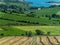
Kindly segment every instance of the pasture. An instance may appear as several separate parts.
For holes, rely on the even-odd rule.
[[[35,30],[38,30],[36,29],[43,31],[46,35],[47,32],[51,32],[51,35],[60,35],[60,26],[14,26],[12,27],[16,28],[26,31],[30,31],[35,32]]]
[[[48,32],[52,33],[49,35],[60,35],[60,26],[0,26],[0,35],[3,34],[6,36],[17,36],[15,35],[21,36],[23,33],[25,35],[26,32],[31,31],[33,35],[34,37],[36,33],[35,31],[38,30],[40,30],[44,32],[44,34],[48,34],[46,33]]]

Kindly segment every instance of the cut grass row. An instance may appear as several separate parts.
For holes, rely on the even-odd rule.
[[[12,36],[8,37],[5,39],[0,41],[0,45],[8,45],[6,44],[11,45],[49,45],[47,44],[52,45],[58,45],[60,43],[56,41],[58,40],[60,40],[59,36],[37,36],[31,37],[27,38],[29,37],[25,37],[15,36],[17,37],[14,36],[10,37]],[[56,37],[58,37],[57,40],[56,39]],[[3,38],[5,38],[4,36]]]
[[[2,45],[10,45],[14,42],[20,39],[20,37],[13,37],[15,38],[5,41],[7,42],[2,43]]]

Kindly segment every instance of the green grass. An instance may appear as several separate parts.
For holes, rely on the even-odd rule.
[[[0,29],[0,34],[2,34],[2,33],[6,36],[21,36],[21,34],[26,34],[25,33],[25,31],[17,28],[13,28],[9,26],[0,26],[1,30]],[[22,33],[22,32],[23,32],[24,33]]]
[[[60,15],[60,11],[59,11],[55,14]]]
[[[36,29],[43,31],[45,35],[46,33],[47,35],[47,31],[48,32],[52,33],[49,35],[60,35],[60,26],[0,26],[0,34],[2,34],[2,33],[6,36],[17,36],[15,35],[20,36],[22,35],[20,34],[24,34],[25,36],[26,31],[31,31],[34,36],[36,34],[35,30],[38,30]]]
[[[34,31],[38,29],[44,32],[46,35],[47,32],[51,32],[51,35],[60,35],[60,26],[12,26],[15,28],[21,29],[25,31],[29,31],[36,32]]]

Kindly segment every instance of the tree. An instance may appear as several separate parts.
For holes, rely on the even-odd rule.
[[[32,36],[32,32],[31,31],[27,31],[26,34],[26,36],[31,37]]]
[[[45,15],[45,17],[49,17],[49,15]]]
[[[48,32],[47,31],[47,35],[50,35],[52,33]]]
[[[60,18],[60,15],[54,14],[52,14],[52,17],[55,18]]]
[[[24,14],[24,9],[20,7],[19,10],[20,13],[23,14]]]
[[[4,4],[0,4],[0,8],[3,9],[7,9],[8,7],[8,6]]]
[[[1,9],[2,12],[7,13],[7,9]]]
[[[0,11],[4,12],[5,13],[6,13],[8,6],[5,4],[0,4]]]
[[[36,31],[35,29],[36,34],[39,35],[43,35],[45,33],[42,31],[37,29]]]
[[[49,20],[51,20],[51,16],[49,16]]]
[[[28,17],[35,17],[37,15],[33,12],[29,12],[31,13],[27,14]]]
[[[3,36],[5,35],[3,34],[2,32],[0,35]]]
[[[55,18],[56,18],[57,15],[56,14],[52,14],[52,17]]]
[[[49,8],[57,7],[57,5],[51,5]]]
[[[15,5],[10,5],[9,8],[12,9],[16,9],[19,8]]]
[[[24,36],[24,34],[21,34],[21,36]]]

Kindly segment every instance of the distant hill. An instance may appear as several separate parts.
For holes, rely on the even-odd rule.
[[[31,2],[27,2],[23,0],[0,0],[0,4],[12,5],[16,5],[22,7],[27,7],[30,3]]]
[[[27,2],[24,0],[0,0],[0,2],[6,2],[4,3],[8,2],[12,2],[15,3],[13,2],[20,3],[26,4],[31,2]]]
[[[14,2],[23,1],[25,0],[0,0],[0,2],[9,2],[13,1]]]

